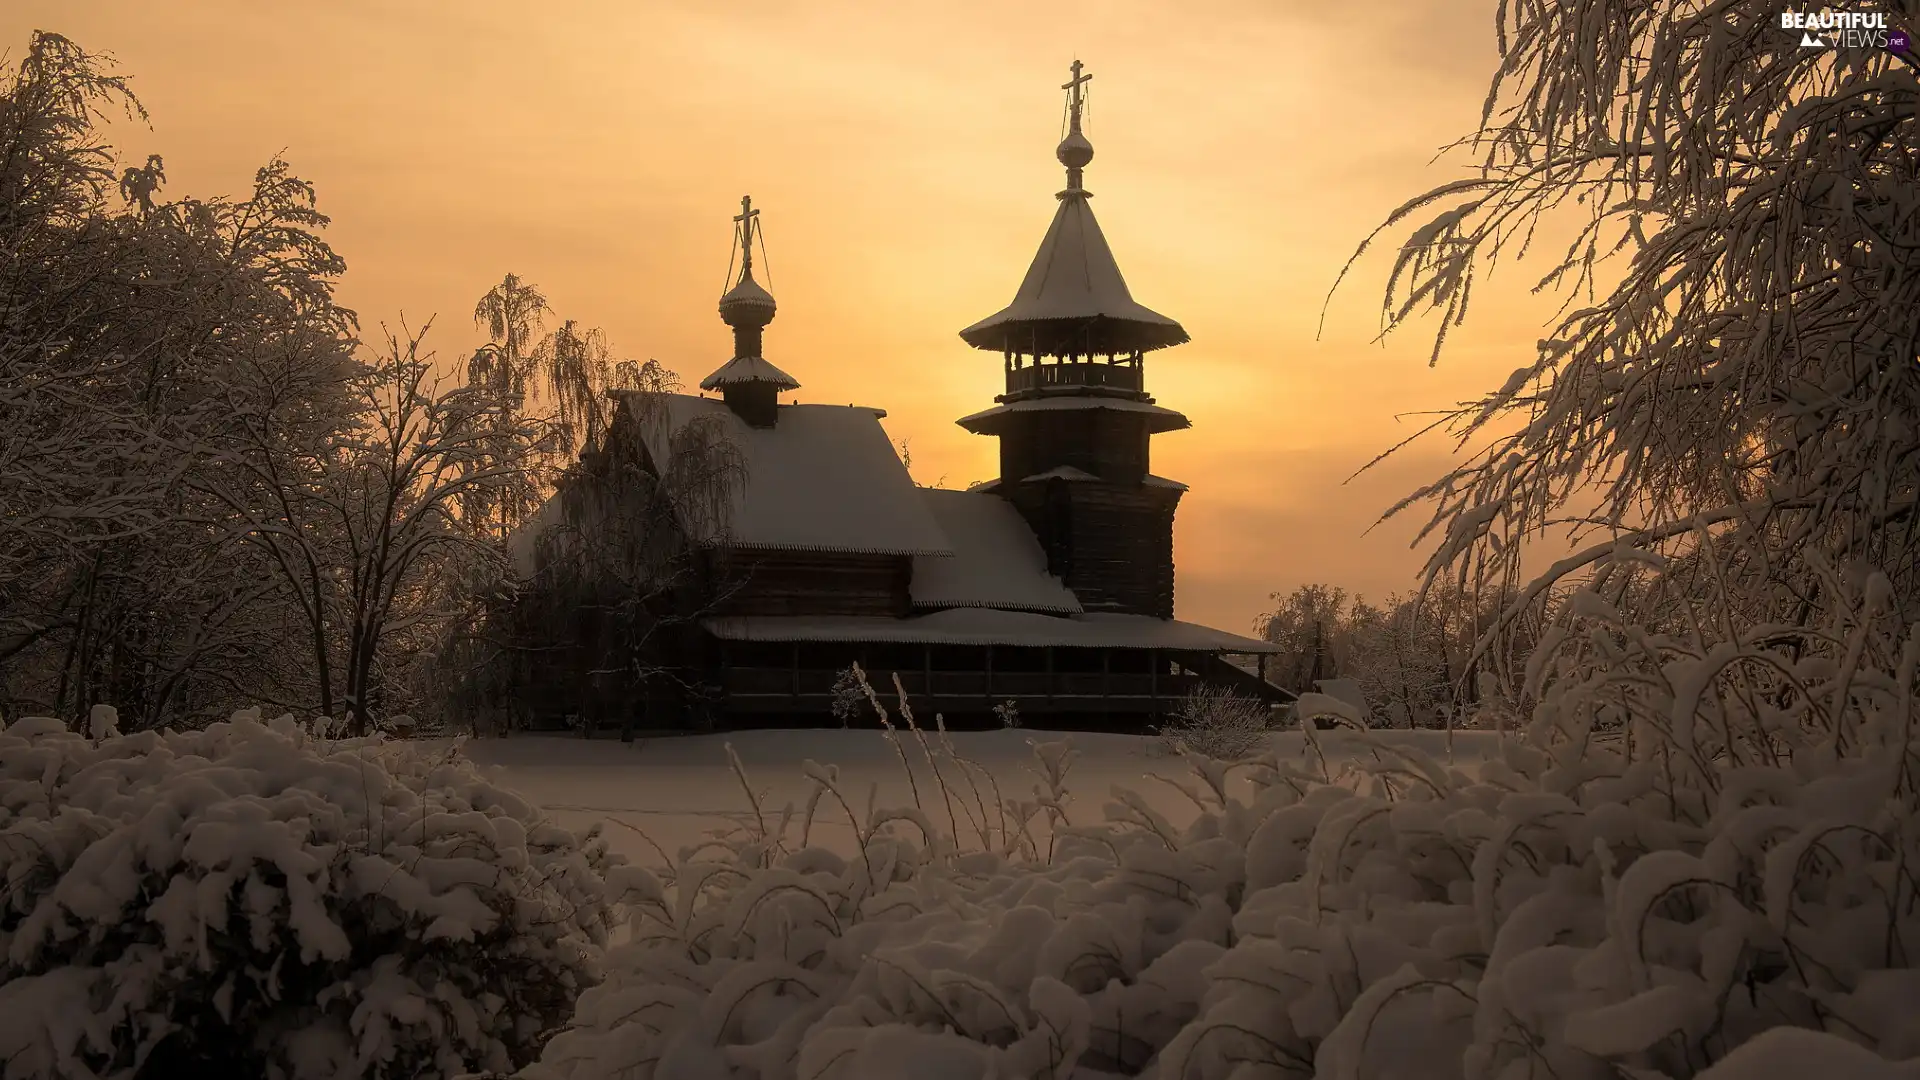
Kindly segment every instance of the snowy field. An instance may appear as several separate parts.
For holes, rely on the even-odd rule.
[[[897,735],[898,752],[880,730],[748,730],[720,735],[642,738],[629,745],[610,738],[532,735],[466,740],[461,752],[547,811],[558,823],[576,830],[604,822],[610,847],[638,863],[655,864],[716,829],[751,823],[753,813],[746,789],[728,761],[727,746],[731,745],[760,804],[775,819],[787,804],[803,806],[811,790],[803,762],[838,767],[841,786],[862,813],[870,791],[882,807],[914,805],[914,788],[937,824],[946,825],[944,803],[927,756],[912,732]],[[1194,817],[1194,804],[1163,780],[1192,778],[1184,761],[1165,752],[1159,739],[1128,735],[1002,730],[947,734],[954,753],[989,772],[1005,798],[1031,798],[1038,779],[1031,742],[1070,741],[1076,754],[1068,779],[1070,820],[1076,825],[1097,822],[1115,786],[1133,789],[1178,827]],[[1441,731],[1376,731],[1367,737],[1448,761],[1448,735]],[[1360,735],[1325,730],[1317,735],[1333,776],[1368,751]],[[852,829],[843,811],[824,807],[815,822],[813,841],[845,855],[852,852]],[[1496,737],[1486,732],[1454,732],[1451,764],[1470,771],[1496,749]],[[1279,756],[1317,774],[1319,762],[1297,730],[1272,735]],[[929,734],[943,781],[972,804],[975,797],[964,776]],[[996,802],[979,780],[988,807]]]

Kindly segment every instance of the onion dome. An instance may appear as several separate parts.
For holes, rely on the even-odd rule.
[[[721,392],[729,407],[752,427],[772,427],[777,423],[779,393],[799,388],[799,382],[763,357],[763,330],[777,312],[774,297],[752,277],[752,247],[760,211],[752,209],[750,197],[742,197],[742,213],[735,218],[742,259],[740,278],[721,298],[717,307],[724,322],[734,330],[733,357],[699,383],[701,390]]]
[[[719,313],[726,324],[737,329],[743,327],[762,328],[772,321],[777,307],[774,297],[752,278],[750,256],[743,270],[741,278],[719,301]]]

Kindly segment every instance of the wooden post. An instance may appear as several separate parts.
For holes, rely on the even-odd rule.
[[[1111,684],[1111,650],[1104,647],[1101,651],[1102,665],[1102,693],[1103,707],[1110,708],[1112,695]]]
[[[1150,674],[1150,697],[1153,702],[1153,707],[1156,712],[1159,706],[1159,678],[1161,670],[1165,663],[1159,651],[1151,648],[1148,653]]]
[[[1268,654],[1262,653],[1257,655],[1257,670],[1258,676],[1263,685],[1267,683],[1267,676]]]
[[[986,652],[984,696],[990,709],[992,705],[993,693],[993,652],[994,646],[988,645],[984,647]]]
[[[927,708],[939,711],[935,698],[931,675],[931,643],[922,642],[922,659],[923,693],[927,699]]]
[[[799,642],[790,642],[790,698],[792,706],[798,710],[800,703],[800,675],[798,659]]]

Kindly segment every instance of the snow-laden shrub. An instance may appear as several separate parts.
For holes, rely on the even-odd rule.
[[[995,705],[992,711],[1003,728],[1016,729],[1022,726],[1021,718],[1017,702],[1011,698]]]
[[[1265,703],[1237,695],[1227,688],[1211,684],[1203,684],[1181,699],[1173,716],[1159,730],[1163,747],[1176,754],[1184,750],[1220,760],[1236,760],[1258,752],[1268,744],[1272,710]]]
[[[1335,774],[1308,726],[1304,761],[1267,755],[1231,764],[1189,754],[1196,820],[1179,830],[1137,795],[1117,789],[1101,823],[1080,820],[1062,797],[1071,746],[1038,743],[1032,798],[980,788],[949,748],[937,793],[918,788],[914,808],[858,808],[831,768],[807,763],[813,797],[774,816],[756,804],[749,829],[686,851],[664,872],[621,868],[635,938],[612,953],[608,980],[582,996],[575,1020],[523,1074],[529,1080],[768,1078],[883,1080],[890,1077],[1217,1080],[1311,1076],[1590,1080],[1754,1076],[1755,1056],[1733,1051],[1773,1028],[1803,1028],[1819,1036],[1775,1042],[1839,1075],[1860,1075],[1860,1061],[1920,1057],[1919,999],[1915,721],[1920,629],[1889,616],[1879,580],[1853,590],[1850,622],[1791,634],[1777,627],[1734,640],[1654,635],[1627,625],[1589,596],[1534,660],[1527,714],[1485,717],[1503,739],[1500,758],[1468,772],[1371,734],[1373,757]],[[856,822],[857,846],[846,858],[810,840],[821,813]]]
[[[480,774],[454,751],[436,757],[380,738],[329,742],[283,719],[264,724],[252,710],[197,732],[111,735],[111,717],[92,717],[96,741],[47,719],[23,719],[0,732],[0,1072],[7,1080],[146,1076],[338,1078],[448,1076],[474,1069],[510,1069],[530,1061],[593,980],[613,917],[604,892],[610,857],[596,837],[583,842]]]
[[[862,677],[857,675],[854,667],[839,672],[831,691],[830,712],[844,727],[865,707],[867,696]]]

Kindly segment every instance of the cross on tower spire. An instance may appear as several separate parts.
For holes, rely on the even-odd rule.
[[[1085,104],[1082,91],[1085,84],[1091,80],[1092,75],[1084,72],[1083,63],[1076,58],[1071,65],[1072,78],[1061,87],[1069,92],[1069,130],[1056,151],[1056,157],[1067,169],[1067,189],[1060,197],[1086,198],[1088,194],[1082,186],[1083,169],[1093,158],[1093,148],[1082,132],[1083,111]]]
[[[752,209],[750,195],[743,195],[741,202],[743,212],[732,219],[738,226],[738,234],[742,249],[743,263],[743,280],[751,276],[753,234],[760,211]]]
[[[1070,66],[1072,76],[1067,84],[1062,84],[1061,88],[1070,92],[1070,132],[1080,133],[1083,105],[1082,86],[1091,80],[1092,75],[1083,73],[1084,64],[1076,58]]]

